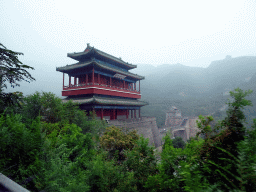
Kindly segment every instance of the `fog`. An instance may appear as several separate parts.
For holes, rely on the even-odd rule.
[[[207,68],[213,60],[224,59],[227,54],[235,57],[249,55],[256,55],[256,39],[255,35],[256,27],[256,2],[252,0],[244,1],[228,1],[169,1],[129,1],[125,2],[115,1],[71,1],[54,1],[50,0],[40,1],[24,0],[20,1],[10,0],[0,2],[0,24],[1,28],[0,37],[0,42],[9,49],[25,54],[19,58],[23,63],[36,68],[29,71],[36,80],[30,83],[22,82],[20,87],[10,88],[9,84],[7,91],[20,91],[27,95],[39,91],[52,92],[61,97],[62,83],[62,73],[56,71],[56,67],[77,62],[67,57],[67,53],[83,51],[88,43],[98,49],[117,57],[121,57],[126,62],[137,65],[138,69],[143,65],[153,65],[147,68],[158,67],[164,64],[172,65],[178,63],[188,66]]]

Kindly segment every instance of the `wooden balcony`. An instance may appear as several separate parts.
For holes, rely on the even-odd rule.
[[[140,99],[141,97],[140,91],[136,90],[129,89],[121,87],[95,83],[84,83],[86,84],[81,84],[66,86],[63,87],[62,96],[78,95],[91,94],[98,94],[116,96],[132,98],[135,98]]]

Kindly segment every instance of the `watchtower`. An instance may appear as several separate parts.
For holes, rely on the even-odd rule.
[[[128,71],[137,67],[137,65],[133,65],[123,61],[121,58],[117,58],[93,47],[87,44],[87,48],[83,52],[75,53],[68,53],[67,56],[79,62],[71,65],[67,65],[63,67],[57,67],[56,70],[63,73],[63,85],[62,96],[68,96],[63,101],[65,102],[71,99],[80,104],[80,108],[87,111],[94,111],[98,117],[113,120],[119,118],[135,118],[140,117],[140,108],[148,103],[138,100],[141,98],[140,85],[140,81],[146,78]],[[65,85],[64,78],[67,73],[69,77],[68,85]]]

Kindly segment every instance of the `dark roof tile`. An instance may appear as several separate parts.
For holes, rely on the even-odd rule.
[[[91,65],[91,64],[95,64],[100,67],[104,69],[106,69],[112,71],[117,72],[124,75],[132,77],[136,79],[143,80],[141,79],[145,79],[145,77],[134,74],[133,73],[120,70],[113,67],[107,66],[100,62],[96,61],[92,59],[92,60],[87,62],[79,63],[74,64],[61,67],[57,67],[56,70],[57,71],[64,72],[68,72],[68,71],[73,69],[80,68]]]
[[[137,106],[141,106],[148,105],[148,103],[143,101],[130,99],[124,99],[114,98],[110,98],[94,96],[93,97],[87,98],[81,98],[83,97],[77,98],[67,98],[62,100],[63,102],[67,102],[67,101],[71,100],[75,103],[84,104],[94,104],[111,105],[120,105]]]

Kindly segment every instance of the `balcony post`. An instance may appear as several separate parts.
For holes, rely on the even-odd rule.
[[[92,76],[92,81],[94,87],[94,69],[93,67]]]
[[[101,108],[101,120],[103,120],[103,108]]]
[[[64,77],[65,73],[63,73],[63,90],[64,88]]]
[[[116,109],[113,109],[113,120],[117,119],[116,118]]]
[[[112,84],[112,78],[110,76],[110,88]]]
[[[130,110],[126,109],[126,119],[128,119],[129,111]]]
[[[69,74],[69,88],[71,85],[71,76]]]

